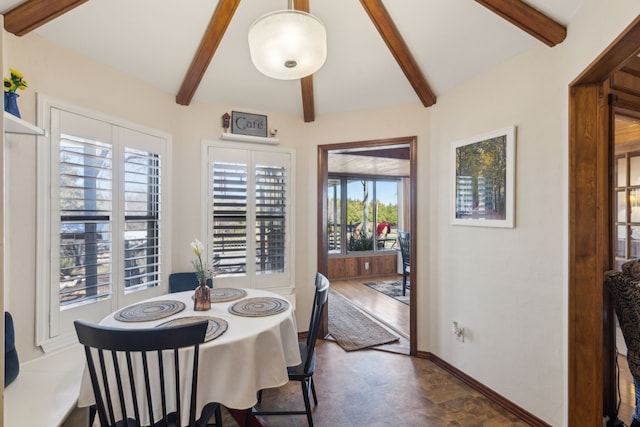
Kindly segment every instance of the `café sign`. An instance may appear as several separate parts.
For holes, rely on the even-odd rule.
[[[267,137],[267,116],[242,112],[232,111],[231,120],[231,132],[235,134],[256,136],[263,137]]]

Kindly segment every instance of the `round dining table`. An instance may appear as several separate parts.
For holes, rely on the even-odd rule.
[[[227,288],[234,294],[244,294],[231,301],[217,302],[214,297],[209,311],[194,311],[193,291],[178,292],[159,296],[130,306],[109,315],[99,323],[104,326],[124,328],[154,328],[164,323],[189,321],[185,318],[206,316],[213,318],[218,329],[214,337],[200,346],[200,358],[198,375],[197,406],[201,409],[207,402],[217,402],[231,409],[245,409],[257,404],[257,391],[268,388],[278,387],[288,382],[287,366],[299,365],[301,361],[294,309],[282,296],[266,290]],[[81,407],[94,405],[95,401],[87,368],[85,369],[78,404]],[[275,301],[278,305],[271,311],[251,313],[250,302],[263,300]],[[156,302],[163,311],[167,307],[176,312],[157,319],[154,314]],[[136,318],[136,308],[147,306],[152,310],[138,310],[142,315]],[[181,307],[184,303],[184,309],[173,310],[175,306]]]

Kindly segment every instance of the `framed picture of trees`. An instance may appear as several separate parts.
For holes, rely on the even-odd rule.
[[[515,166],[515,125],[507,128],[502,129],[452,144],[452,192],[453,196],[451,224],[462,225],[514,228]]]

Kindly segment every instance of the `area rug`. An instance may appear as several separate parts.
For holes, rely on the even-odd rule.
[[[406,296],[402,296],[402,278],[397,280],[388,281],[372,282],[364,282],[363,284],[369,287],[393,298],[403,303],[408,305],[410,304],[409,287],[407,287]]]
[[[351,303],[347,299],[332,291],[329,292],[328,314],[328,326],[330,334],[345,351],[353,351],[372,347],[397,341],[400,339],[397,335],[393,334]]]

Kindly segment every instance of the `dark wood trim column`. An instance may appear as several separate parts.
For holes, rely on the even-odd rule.
[[[328,277],[328,236],[326,226],[328,222],[327,202],[328,190],[328,151],[319,146],[318,149],[317,192],[317,213],[318,217],[317,230],[317,265],[318,271]],[[325,337],[328,333],[328,308],[324,311],[323,318],[319,330],[319,337]]]
[[[607,80],[628,61],[636,56],[639,50],[640,15],[570,84],[569,109],[569,273],[568,281],[569,303],[568,329],[569,339],[568,371],[569,413],[568,426],[573,427],[602,424],[604,395],[604,323],[605,319],[603,281],[603,274],[609,267],[611,257],[610,238],[610,196],[608,187],[611,170],[609,159],[609,147],[610,127],[606,94]]]
[[[600,84],[574,86],[570,90],[569,164],[570,169],[569,184],[569,331],[569,426],[602,425],[603,381],[603,293],[602,284],[603,274],[608,263],[608,213],[609,209],[608,182],[608,146],[606,142],[608,137],[606,105]]]

